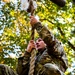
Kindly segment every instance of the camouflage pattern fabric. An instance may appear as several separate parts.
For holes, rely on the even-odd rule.
[[[34,75],[64,75],[64,73],[66,70],[68,65],[67,60],[67,58],[61,43],[55,38],[52,34],[46,27],[42,26],[40,22],[36,23],[34,26],[36,27],[34,27],[37,31],[39,35],[44,41],[47,45],[47,49],[46,47],[43,52],[38,52],[38,53],[35,60],[36,60],[35,64],[35,68]],[[31,56],[30,53],[26,52],[25,52],[24,56],[19,58],[18,59],[17,69],[16,69],[18,74],[15,73],[12,69],[5,65],[0,64],[0,75],[28,75],[29,68],[30,56]]]
[[[65,53],[61,43],[57,40],[54,36],[46,27],[42,26],[40,22],[39,22],[35,24],[34,27],[37,31],[39,35],[47,45],[47,49],[46,47],[43,52],[39,53],[41,52],[38,53],[35,60],[36,60],[35,65],[35,70],[34,75],[64,75],[64,73],[66,70],[68,66],[66,54]],[[24,56],[19,58],[18,60],[17,71],[18,75],[28,75],[29,68],[30,54],[31,53],[25,52]]]
[[[12,69],[7,66],[3,64],[0,64],[0,75],[17,75]]]

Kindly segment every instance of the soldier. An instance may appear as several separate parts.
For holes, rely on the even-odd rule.
[[[34,75],[64,75],[64,73],[66,70],[68,66],[66,54],[65,53],[61,43],[57,40],[47,28],[43,26],[42,25],[34,16],[31,16],[31,20],[30,22],[32,27],[34,27],[37,31],[40,37],[36,42],[35,44],[34,40],[30,40],[30,41],[23,57],[18,58],[17,73],[17,74],[11,69],[7,66],[5,65],[0,64],[0,75],[28,75],[29,70],[29,66],[30,58],[31,54],[30,54],[33,48],[37,48],[35,49],[38,50],[38,53],[37,53],[35,61],[36,61],[35,64],[35,68]]]
[[[35,66],[34,75],[64,75],[64,73],[66,70],[68,66],[67,59],[66,55],[62,46],[61,42],[58,41],[48,29],[44,26],[42,26],[42,24],[33,16],[29,17],[31,18],[31,21],[30,22],[32,27],[34,27],[38,33],[40,37],[36,42],[35,44],[34,40],[30,40],[30,41],[28,45],[27,50],[25,52],[23,57],[18,58],[18,60],[17,71],[18,75],[28,75],[29,67],[30,58],[31,54],[30,54],[33,48],[37,48],[35,49],[39,51],[38,52],[36,56],[35,62]]]

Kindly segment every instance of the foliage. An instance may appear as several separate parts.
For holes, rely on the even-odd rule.
[[[6,64],[13,68],[14,70],[16,66],[16,64],[17,58],[23,54],[31,37],[30,38],[31,33],[31,29],[29,21],[29,15],[26,11],[22,11],[21,9],[19,0],[17,0],[17,3],[11,2],[6,2],[6,0],[1,0],[0,3],[0,55],[1,53],[0,59],[0,63],[2,64]],[[38,6],[35,12],[35,15],[39,16],[40,20],[41,21],[43,25],[47,26],[49,30],[50,29],[52,31],[56,38],[57,38],[63,43],[64,49],[67,55],[69,64],[69,67],[66,72],[65,75],[74,75],[75,73],[75,57],[74,59],[75,55],[75,4],[72,3],[72,0],[68,0],[65,2],[67,2],[65,6],[66,7],[60,8],[62,7],[59,7],[53,3],[49,0],[38,0],[37,3]],[[35,36],[35,40],[38,36],[38,35],[36,32]],[[69,69],[72,68],[72,70]]]

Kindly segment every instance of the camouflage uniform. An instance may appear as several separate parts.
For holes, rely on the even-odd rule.
[[[7,66],[3,64],[0,64],[0,75],[19,75],[15,73],[12,69]]]
[[[34,75],[64,75],[64,73],[67,68],[67,60],[66,55],[62,46],[62,45],[52,34],[46,27],[42,26],[40,22],[39,22],[35,24],[34,27],[37,31],[39,35],[44,41],[47,45],[47,49],[46,47],[43,52],[39,52],[36,57],[35,68],[35,70]],[[19,58],[18,59],[17,71],[18,75],[28,75],[29,68],[30,56],[31,56],[30,53],[26,52],[25,52],[24,56]]]
[[[38,53],[35,60],[36,60],[35,65],[35,70],[34,75],[64,75],[64,73],[67,68],[67,60],[66,55],[64,51],[61,43],[56,39],[54,37],[52,34],[46,27],[42,26],[40,22],[37,22],[39,23],[35,23],[37,24],[33,26],[36,26],[34,27],[37,31],[39,35],[44,41],[47,45],[47,49],[46,47],[43,52],[38,52]],[[29,68],[30,56],[31,56],[30,53],[26,52],[25,52],[24,56],[19,58],[18,58],[17,73],[19,74],[17,74],[11,69],[7,66],[5,65],[0,64],[0,75],[28,75]]]

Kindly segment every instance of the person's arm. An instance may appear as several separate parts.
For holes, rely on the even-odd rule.
[[[60,48],[62,48],[61,43],[54,37],[54,35],[34,17],[33,16],[31,17],[31,25],[32,25],[32,27],[34,27],[37,31],[39,35],[47,45],[47,46],[49,49],[50,50],[50,53],[56,54],[55,55],[60,55],[62,53],[63,49],[60,50]],[[59,48],[59,47],[61,47]]]
[[[61,42],[59,42],[49,30],[39,22],[36,18],[32,16],[31,18],[31,22],[30,22],[32,26],[36,29],[39,35],[44,41],[47,45],[49,55],[50,54],[51,54],[56,57],[61,59],[61,62],[62,60],[64,64],[67,69],[67,58],[62,45]]]
[[[24,72],[25,74],[29,71],[27,71],[29,67],[30,56],[30,52],[29,54],[26,50],[25,53],[23,57],[18,58],[18,62],[16,70],[18,74],[18,75],[22,75]]]
[[[33,40],[30,40],[30,41],[25,52],[23,57],[18,58],[17,70],[16,68],[18,75],[21,75],[26,74],[27,75],[28,74],[29,66],[30,58],[32,49],[35,48],[35,44]]]
[[[59,42],[49,30],[44,26],[41,26],[43,25],[39,22],[35,24],[35,28],[37,31],[39,35],[47,45],[48,50],[51,50],[49,52],[57,56],[60,56],[64,50],[62,46],[61,42]]]

